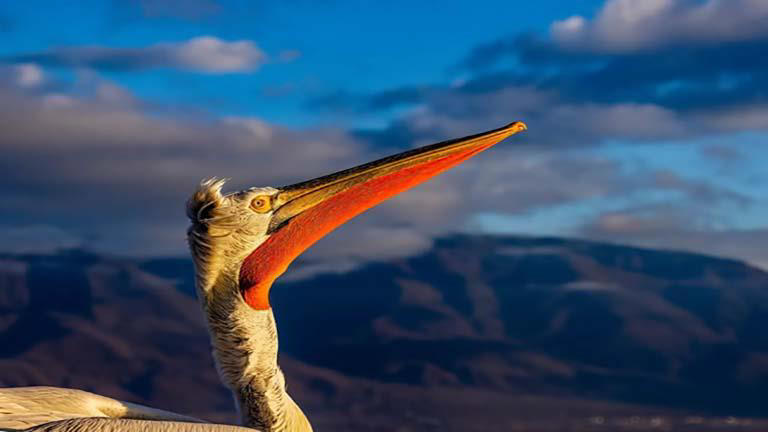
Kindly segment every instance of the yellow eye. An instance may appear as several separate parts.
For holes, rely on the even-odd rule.
[[[250,205],[251,209],[258,213],[265,213],[271,210],[271,198],[268,196],[257,196],[251,201]]]

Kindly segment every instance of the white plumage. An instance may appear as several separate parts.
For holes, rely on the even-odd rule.
[[[136,404],[120,401],[80,390],[49,387],[0,388],[0,430],[7,431],[27,430],[68,431],[87,430],[91,431],[126,430],[146,431],[177,430],[222,431],[251,430],[243,428],[221,425],[204,425],[201,420]],[[121,422],[115,423],[110,420],[121,419]],[[109,425],[120,425],[116,430]],[[215,426],[204,430],[204,426]],[[93,427],[85,429],[86,424]],[[175,425],[177,429],[170,429]]]

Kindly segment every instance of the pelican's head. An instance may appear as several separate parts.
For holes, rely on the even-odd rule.
[[[464,161],[509,136],[527,129],[523,122],[515,122],[504,127],[484,133],[422,147],[322,177],[281,188],[260,187],[227,194],[220,193],[224,180],[205,180],[189,201],[187,211],[192,223],[188,237],[198,276],[198,291],[205,297],[210,297],[216,286],[237,287],[242,299],[254,309],[269,309],[268,291],[275,279],[283,273],[291,262],[310,246],[334,229],[360,213]]]

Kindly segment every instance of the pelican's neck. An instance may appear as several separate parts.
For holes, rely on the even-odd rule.
[[[199,293],[207,318],[215,362],[222,380],[233,393],[242,424],[265,432],[280,431],[311,431],[310,425],[302,412],[286,392],[284,376],[277,363],[278,344],[277,329],[272,309],[254,310],[243,300],[237,285],[238,277],[220,277],[207,296]]]

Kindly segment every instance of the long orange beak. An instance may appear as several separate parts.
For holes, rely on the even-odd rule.
[[[475,135],[443,142],[408,151],[349,169],[279,189],[272,202],[273,213],[268,232],[271,236],[247,257],[241,266],[240,287],[246,301],[256,309],[269,309],[268,297],[269,289],[276,278],[284,272],[292,261],[314,243],[347,221],[366,210],[455,166],[512,135],[527,129],[523,122],[515,122],[501,128]]]

